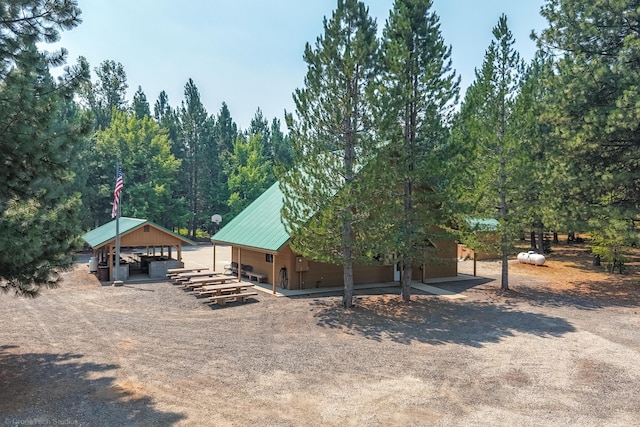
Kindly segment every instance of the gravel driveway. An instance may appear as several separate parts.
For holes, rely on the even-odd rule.
[[[280,299],[262,292],[250,303],[211,307],[169,283],[138,283],[122,287],[102,286],[83,264],[67,275],[62,286],[35,299],[20,299],[1,294],[2,326],[0,330],[0,425],[153,426],[161,425],[214,426],[416,426],[420,425],[617,426],[640,425],[640,321],[637,298],[598,298],[555,290],[537,270],[520,268],[511,277],[516,294],[497,296],[496,269],[488,263],[480,264],[481,279],[442,285],[466,297],[455,299],[424,294],[416,295],[408,306],[398,302],[393,289],[377,289],[375,293],[359,292],[354,310],[341,309],[339,294]]]

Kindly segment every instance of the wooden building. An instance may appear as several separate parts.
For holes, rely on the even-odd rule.
[[[141,272],[147,274],[151,277],[164,278],[167,269],[183,267],[182,256],[182,245],[196,245],[192,241],[147,220],[133,218],[121,217],[119,221],[120,244],[121,250],[128,250],[129,255],[135,258],[127,260],[121,260],[118,278],[127,278],[129,274],[129,267],[138,261]],[[93,250],[95,260],[98,266],[98,276],[104,280],[113,280],[114,274],[116,238],[116,221],[114,220],[83,235],[83,239]],[[106,268],[105,277],[100,274]]]
[[[499,259],[501,255],[499,248],[500,238],[498,233],[499,223],[496,219],[488,218],[469,218],[466,225],[474,236],[474,244],[481,248],[480,250],[475,250],[464,244],[458,244],[458,259],[471,259],[475,261]]]
[[[343,286],[343,266],[313,261],[293,252],[289,244],[290,236],[286,231],[281,219],[281,211],[283,204],[283,195],[277,182],[211,238],[214,245],[230,245],[232,249],[232,259],[239,275],[245,269],[250,269],[255,276],[271,284],[275,293],[276,286],[288,289],[302,289],[324,287]],[[425,259],[418,268],[414,268],[414,279],[425,281],[432,278],[457,276],[457,244],[453,241],[441,241],[433,244],[437,258]],[[399,281],[400,273],[396,265],[389,263],[377,265],[353,265],[354,284],[385,283]]]

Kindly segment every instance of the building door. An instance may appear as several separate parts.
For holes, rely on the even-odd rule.
[[[401,277],[400,270],[400,264],[398,263],[397,262],[394,266],[394,281],[396,282],[400,282]]]

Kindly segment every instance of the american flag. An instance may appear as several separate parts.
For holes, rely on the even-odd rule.
[[[115,219],[117,217],[119,206],[120,194],[123,189],[123,184],[122,171],[119,167],[114,192],[114,198],[112,212],[112,219]]]

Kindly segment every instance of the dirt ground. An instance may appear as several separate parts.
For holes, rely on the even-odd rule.
[[[167,425],[192,426],[418,426],[422,425],[615,426],[640,425],[640,267],[630,262],[628,275],[611,275],[592,265],[584,245],[558,247],[543,267],[510,263],[511,292],[499,295],[499,262],[478,262],[478,280],[439,284],[464,299],[417,293],[409,305],[398,302],[397,287],[358,292],[354,309],[341,309],[339,294],[289,298],[261,294],[249,303],[210,306],[167,282],[130,284],[122,287],[102,286],[83,264],[67,274],[60,288],[45,291],[37,300],[0,295],[0,425],[146,426]],[[460,272],[472,272],[472,262],[460,262]]]

